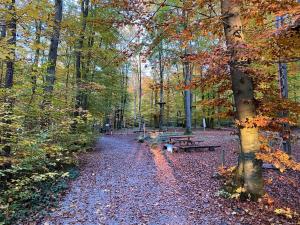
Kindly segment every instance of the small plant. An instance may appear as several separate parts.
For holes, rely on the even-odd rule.
[[[274,211],[275,214],[278,215],[283,216],[289,219],[296,218],[294,217],[299,217],[299,214],[297,212],[293,212],[290,208],[276,208]]]

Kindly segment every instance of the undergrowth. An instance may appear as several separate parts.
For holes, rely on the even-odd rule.
[[[64,120],[60,123],[46,130],[32,130],[28,131],[22,130],[14,134],[15,142],[11,145],[12,149],[11,155],[7,156],[0,154],[0,177],[1,181],[0,188],[0,224],[18,224],[29,223],[32,221],[38,221],[54,207],[57,205],[58,201],[63,193],[68,187],[69,180],[77,177],[79,173],[77,168],[78,164],[78,154],[90,150],[94,142],[96,134],[93,130],[91,120],[85,118],[84,120],[80,119],[76,122],[76,130],[71,125],[75,119]]]

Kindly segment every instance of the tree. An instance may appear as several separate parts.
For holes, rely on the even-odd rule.
[[[79,114],[78,110],[80,110],[80,108],[85,109],[87,109],[87,97],[85,93],[81,90],[82,81],[83,77],[82,76],[82,72],[85,73],[87,72],[84,68],[82,61],[82,50],[84,43],[86,29],[87,23],[87,19],[89,12],[89,0],[81,0],[81,6],[82,22],[79,40],[78,41],[78,48],[76,52],[76,81],[78,90],[77,91],[75,107],[75,116],[78,116]],[[86,77],[86,74],[83,75]]]
[[[186,41],[184,41],[184,42],[186,46],[184,49],[183,64],[183,72],[185,89],[184,90],[184,94],[185,114],[185,133],[187,134],[191,134],[192,132],[192,105],[192,98],[191,87],[192,73],[191,66],[189,60],[189,53],[190,55],[189,49],[190,41],[188,40]],[[184,32],[189,32],[189,30],[187,30],[188,24],[188,16],[187,11],[183,9],[182,12],[184,20]]]
[[[9,37],[8,44],[9,45],[11,49],[9,52],[9,58],[6,63],[6,70],[5,87],[7,88],[11,88],[13,85],[14,67],[15,59],[15,55],[16,35],[16,17],[15,4],[15,0],[12,0],[10,4],[8,6],[9,15],[9,19],[7,23],[8,33]]]
[[[6,62],[6,71],[5,82],[4,87],[8,90],[4,97],[3,106],[4,111],[1,119],[4,124],[3,134],[1,140],[3,146],[1,150],[2,150],[5,156],[10,156],[11,152],[11,145],[13,133],[12,123],[13,111],[13,103],[14,99],[9,91],[13,86],[14,76],[15,58],[16,36],[16,23],[17,25],[16,17],[15,0],[12,0],[8,5],[7,9],[8,9],[7,21],[5,21],[5,24],[3,23],[1,35],[4,38],[7,32],[8,39],[7,44],[9,48],[8,53],[8,58]]]
[[[278,69],[279,81],[279,85],[280,97],[283,99],[288,99],[288,72],[287,63],[284,63],[280,62],[280,58],[279,57]],[[289,154],[291,154],[291,150],[290,133],[290,128],[288,123],[284,123],[283,125],[283,129],[281,133],[283,148],[283,150]],[[283,24],[284,26],[284,19],[281,15],[276,18],[276,27],[279,29]],[[286,117],[288,116],[288,112],[284,111],[280,112],[280,113],[282,117]]]
[[[164,120],[163,121],[164,109],[164,103],[165,105],[164,98],[164,68],[162,60],[163,50],[163,44],[161,40],[159,48],[159,64],[160,88],[160,100],[159,104],[160,108],[159,117],[159,130],[163,130],[163,126]]]
[[[245,44],[242,29],[242,24],[240,16],[240,9],[238,4],[233,0],[222,0],[221,5],[226,43],[230,57],[230,62],[229,66],[235,105],[237,114],[236,117],[242,125],[239,128],[241,148],[239,159],[238,173],[237,177],[238,181],[238,185],[242,185],[245,189],[246,193],[250,193],[255,198],[264,195],[263,185],[262,170],[260,161],[256,159],[256,153],[260,150],[260,146],[258,128],[252,125],[247,123],[256,117],[256,111],[253,82],[249,74],[243,71],[242,65],[247,66],[247,62],[243,61],[238,54],[242,45]]]
[[[56,66],[58,53],[58,47],[60,39],[60,33],[62,17],[63,7],[63,0],[55,0],[55,12],[53,24],[53,29],[50,44],[49,50],[48,59],[47,73],[45,77],[45,85],[44,90],[46,94],[51,94],[53,91],[55,79]]]

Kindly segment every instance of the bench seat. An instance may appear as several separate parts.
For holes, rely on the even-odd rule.
[[[222,147],[219,145],[204,145],[206,146],[202,145],[188,145],[186,146],[180,146],[178,147],[184,150],[184,151],[188,151],[192,149],[201,149],[206,148],[210,151],[214,151],[216,147],[217,148]]]

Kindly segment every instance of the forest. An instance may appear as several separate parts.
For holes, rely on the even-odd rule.
[[[0,0],[0,224],[210,224],[223,225],[238,224],[300,224],[300,0],[73,0]]]

